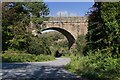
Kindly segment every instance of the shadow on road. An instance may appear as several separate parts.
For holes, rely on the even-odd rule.
[[[26,64],[28,63],[22,64],[15,63],[12,63],[8,64],[3,64],[2,67],[2,80],[9,80],[7,79],[12,80],[84,80],[80,78],[79,78],[75,75],[68,72],[61,67],[45,66],[44,66],[37,64]]]
[[[27,66],[31,64],[25,63],[3,63],[2,66],[2,70],[7,69],[11,69],[15,68],[13,69],[20,68],[18,69],[23,68]]]

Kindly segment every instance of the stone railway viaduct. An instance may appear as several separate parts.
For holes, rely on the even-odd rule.
[[[87,19],[87,17],[50,17],[48,21],[44,21],[42,25],[41,24],[42,29],[54,27],[61,28],[69,32],[69,34],[70,32],[72,36],[73,36],[76,40],[78,36],[81,35],[86,35],[87,31],[88,24]]]
[[[72,48],[71,47],[75,42],[75,41],[79,35],[86,35],[87,33],[88,21],[87,17],[51,17],[47,20],[49,21],[45,21],[40,25],[40,29],[41,27],[42,31],[49,30],[55,30],[60,32],[67,38],[68,42],[68,49]]]

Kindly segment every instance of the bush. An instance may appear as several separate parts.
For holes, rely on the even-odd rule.
[[[83,53],[83,51],[86,45],[86,40],[84,35],[80,35],[77,39],[76,44],[76,48],[77,52],[81,53],[82,55]]]
[[[115,56],[113,57],[108,53],[104,53],[104,54],[99,51],[97,52],[94,53],[94,54],[91,52],[90,51],[88,56],[71,56],[72,60],[71,63],[66,66],[65,65],[65,69],[69,70],[69,71],[74,73],[82,77],[87,78],[90,80],[119,80],[120,78],[120,56],[119,58]]]
[[[5,53],[3,54],[2,55],[2,62],[38,62],[45,61],[54,60],[55,58],[53,56],[40,54],[40,55],[31,54],[23,53],[11,53],[7,54],[9,53]]]
[[[33,39],[32,37],[29,43],[29,45],[27,51],[29,53],[38,55],[41,54],[51,54],[51,52],[47,44],[46,45],[46,40],[44,38],[40,38],[34,37]]]

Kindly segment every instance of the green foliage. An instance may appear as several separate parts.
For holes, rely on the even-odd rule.
[[[60,33],[56,31],[51,31],[53,32],[47,32],[42,34],[40,37],[44,38],[46,41],[46,43],[49,47],[53,54],[54,55],[56,54],[54,54],[56,51],[57,50],[63,51],[63,53],[67,53],[68,49],[68,44],[67,40],[62,33]]]
[[[118,17],[120,13],[120,4],[119,2],[113,3],[103,3],[97,2],[93,5],[93,9],[94,9],[89,15],[89,19],[88,23],[89,21],[88,27],[89,25],[88,29],[87,40],[87,45],[86,49],[88,49],[85,51],[93,50],[91,51],[95,51],[99,49],[101,50],[104,49],[109,50],[105,52],[109,52],[113,54],[119,54],[120,47],[119,43],[120,45],[120,28],[119,17]]]
[[[120,75],[120,64],[119,66],[120,62],[120,58],[114,57],[113,57],[108,53],[104,53],[104,54],[99,51],[97,52],[94,53],[96,54],[90,53],[88,54],[90,54],[86,59],[86,61],[84,65],[83,64],[84,68],[83,70],[85,71],[82,71],[82,75],[84,77],[86,77],[92,80],[95,79],[103,80],[104,79],[115,80],[119,80],[120,76],[119,73]],[[81,71],[80,69],[77,73],[80,73]]]
[[[38,2],[32,3],[34,2],[31,2],[23,4],[28,7],[26,8],[30,9],[29,10],[33,15],[34,16],[40,17],[44,17],[48,15],[49,13],[49,9],[47,5],[43,2]]]
[[[41,36],[47,39],[48,39],[48,43],[47,43],[50,47],[53,43],[54,45],[54,42],[59,40],[60,39],[64,39],[64,35],[63,34],[56,31],[51,31],[53,32],[47,32],[42,34]]]
[[[31,37],[30,42],[29,40],[29,45],[27,51],[28,52],[32,54],[38,55],[41,54],[49,54],[47,55],[51,54],[50,48],[48,47],[46,39],[37,37]]]
[[[84,55],[78,56],[71,56],[72,61],[71,62],[71,63],[64,67],[68,70],[82,77],[86,78],[90,80],[120,80],[120,53],[119,55],[120,49],[120,16],[119,18],[120,12],[120,2],[114,3],[109,3],[95,2],[95,3],[92,8],[92,9],[89,14],[89,18],[88,23],[89,21],[88,28],[88,33],[86,37],[87,41],[87,45],[85,48],[84,52],[89,55],[83,56]],[[80,48],[79,46],[78,48]]]
[[[45,61],[54,60],[55,58],[53,56],[47,55],[42,54],[38,55],[25,53],[15,52],[16,51],[12,52],[11,51],[9,52],[9,51],[3,54],[2,55],[2,62],[38,62]]]
[[[86,78],[90,80],[119,80],[120,78],[120,56],[118,57],[117,58],[114,54],[114,57],[112,56],[108,53],[104,53],[104,54],[100,51],[98,51],[94,53],[93,52],[89,52],[89,55],[85,56],[71,56],[71,63],[66,66],[65,65],[65,69],[69,70],[69,71],[74,73],[78,75],[79,76]]]
[[[49,10],[46,4],[42,2],[26,3],[28,2],[3,2],[2,7],[2,40],[3,38],[2,42],[3,48],[2,47],[3,51],[4,51],[10,48],[15,49],[22,50],[26,50],[27,46],[29,45],[28,40],[31,37],[30,32],[31,34],[30,30],[30,27],[28,26],[31,20],[32,21],[36,23],[36,24],[40,24],[46,19],[45,16],[47,16],[49,14]],[[31,13],[33,17],[30,16],[30,12]],[[38,13],[41,12],[41,14]]]
[[[82,59],[82,58],[83,57],[79,56],[70,55],[69,58],[70,56],[71,60],[70,64],[67,64],[64,68],[73,73],[76,73],[74,72],[82,66],[79,65],[82,65],[78,63],[81,63]],[[67,54],[67,56],[68,56],[68,55]]]
[[[44,17],[47,16],[49,13],[50,12],[48,6],[43,2],[38,2],[40,3],[36,2],[34,3],[32,2],[28,2],[30,3],[26,3],[23,5],[27,6],[27,7],[29,11],[29,13],[31,13],[32,14],[30,20],[31,18],[31,21],[37,25],[37,24],[41,24],[41,23],[48,18]]]
[[[76,46],[77,52],[80,52],[78,53],[83,54],[83,51],[86,45],[86,41],[85,37],[87,36],[81,35],[77,38],[76,42]]]
[[[3,46],[3,50],[5,50],[9,48],[10,47],[9,40],[15,39],[17,35],[23,36],[23,33],[25,36],[26,32],[25,29],[26,31],[26,26],[24,25],[28,25],[29,21],[28,16],[26,10],[25,11],[22,7],[22,5],[23,4],[19,3],[14,4],[13,2],[14,6],[11,6],[10,3],[5,3],[5,1],[2,5],[2,40],[3,38],[2,42]],[[16,48],[18,48],[17,46]]]

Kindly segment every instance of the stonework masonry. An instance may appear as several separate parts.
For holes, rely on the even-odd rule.
[[[45,28],[56,27],[64,29],[69,32],[73,35],[75,39],[80,35],[86,35],[88,30],[87,31],[88,24],[88,20],[86,16],[84,17],[50,17],[48,21],[44,21],[42,25],[41,24],[42,29]]]

